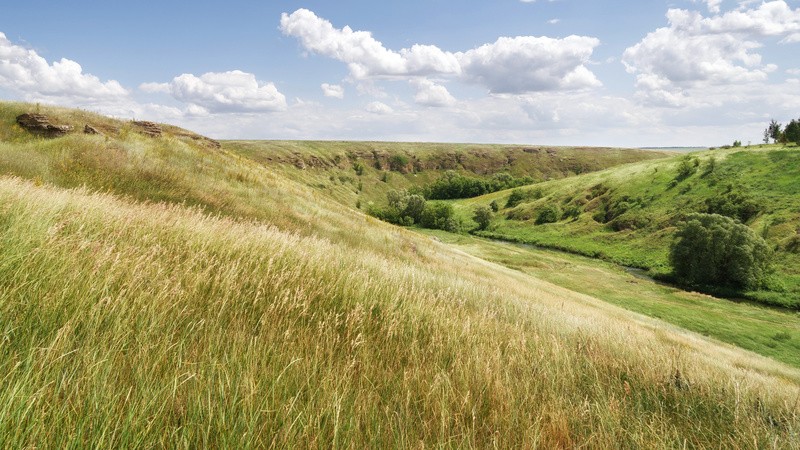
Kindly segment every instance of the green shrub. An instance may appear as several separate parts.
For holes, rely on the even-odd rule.
[[[493,200],[489,205],[492,211],[494,212],[498,212],[500,208],[500,207],[497,201],[495,200]]]
[[[473,219],[478,225],[477,230],[484,230],[488,228],[490,224],[492,219],[493,213],[491,208],[486,206],[479,206],[474,209]]]
[[[353,164],[353,169],[358,176],[362,176],[363,175],[365,170],[365,167],[361,162],[357,162]]]
[[[738,220],[745,223],[760,214],[762,208],[749,194],[739,190],[734,190],[729,186],[729,191],[722,195],[718,195],[706,199],[705,204],[706,208],[705,212],[709,214],[718,214]]]
[[[533,199],[540,199],[543,195],[541,189],[528,190],[518,189],[513,189],[509,197],[506,202],[506,208],[511,208],[516,206],[526,200]]]
[[[678,169],[675,180],[680,181],[684,180],[688,178],[694,174],[697,169],[699,162],[697,159],[694,159],[687,156],[681,159],[681,161],[678,166]]]
[[[394,171],[401,172],[405,173],[410,161],[408,157],[404,155],[398,154],[394,154],[389,159],[389,168]]]
[[[671,248],[669,257],[674,276],[682,283],[695,286],[714,286],[738,289],[756,289],[764,285],[770,272],[770,264],[772,253],[766,242],[749,228],[727,217],[715,214],[690,214],[680,226]]]
[[[559,221],[562,216],[562,212],[558,205],[552,204],[548,204],[541,208],[538,213],[535,224],[539,225],[540,224],[554,223]]]
[[[426,203],[419,222],[422,227],[433,229],[441,229],[446,231],[455,232],[459,231],[460,226],[455,218],[455,212],[451,204],[440,202],[432,201]]]

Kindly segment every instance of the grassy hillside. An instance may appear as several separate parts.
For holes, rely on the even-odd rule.
[[[51,140],[30,137],[13,125],[13,114],[27,105],[3,104],[0,116],[0,338],[0,443],[5,447],[354,447],[358,448],[431,447],[572,448],[793,447],[800,432],[800,373],[782,364],[690,333],[456,250],[429,238],[373,220],[259,163],[176,130],[154,139],[126,129],[127,123],[109,122],[115,129],[104,136],[72,135]],[[80,112],[46,109],[59,123],[108,120]]]
[[[367,142],[232,141],[223,143],[227,150],[261,163],[273,170],[279,170],[287,176],[323,192],[351,207],[359,204],[364,207],[371,202],[378,204],[385,203],[387,191],[422,186],[433,182],[451,170],[468,176],[486,180],[499,173],[507,173],[518,178],[531,177],[532,183],[591,172],[622,164],[665,157],[667,153],[630,149],[554,147],[498,145]]]
[[[776,274],[771,282],[774,292],[762,291],[745,293],[751,299],[793,307],[800,307],[800,181],[800,149],[793,147],[765,146],[746,148],[712,150],[663,160],[649,161],[571,178],[541,183],[523,192],[525,198],[519,204],[501,209],[492,230],[484,235],[510,240],[553,247],[610,260],[625,265],[648,269],[657,274],[668,272],[668,250],[679,221],[689,212],[718,212],[735,216],[765,238],[776,251]],[[511,193],[507,191],[459,202],[462,212],[466,217],[473,206],[495,200],[504,207]],[[558,206],[561,216],[556,223],[536,224],[540,210],[553,205]],[[689,168],[687,177],[678,176],[681,165]]]

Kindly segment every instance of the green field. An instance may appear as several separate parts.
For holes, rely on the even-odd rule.
[[[497,214],[493,227],[481,235],[512,241],[551,247],[648,270],[655,275],[669,273],[668,252],[676,227],[682,217],[691,212],[705,212],[709,201],[731,198],[729,205],[750,205],[758,211],[745,223],[764,238],[775,251],[775,274],[772,278],[770,289],[740,293],[744,297],[778,306],[800,307],[800,234],[800,150],[795,147],[765,146],[760,147],[711,150],[673,158],[638,163],[589,174],[537,184],[528,190],[537,194],[511,208],[504,208]],[[456,203],[466,221],[475,205],[488,204],[494,200],[504,207],[510,194],[507,190]],[[548,205],[558,205],[561,211],[576,213],[555,223],[536,225],[538,211]],[[678,166],[688,157],[695,172],[683,180],[676,180]],[[711,158],[715,161],[713,171],[706,173]],[[604,213],[614,217],[597,220]]]
[[[377,221],[354,208],[338,176],[268,162],[270,142],[244,152],[240,142],[215,145],[187,131],[168,126],[157,139],[143,135],[131,124],[79,111],[40,107],[55,122],[100,127],[103,135],[72,134],[54,139],[35,138],[14,124],[14,116],[35,106],[0,102],[0,444],[5,448],[396,448],[403,447],[468,448],[793,448],[800,432],[800,375],[789,352],[797,339],[789,324],[769,358],[674,325],[690,312],[668,317],[657,290],[644,283],[630,283],[611,266],[596,269],[618,276],[607,283],[618,293],[587,292],[592,261],[549,258],[543,253],[513,253],[511,247],[432,237]],[[765,346],[753,313],[729,308],[730,334],[741,319],[742,334]],[[639,315],[634,297],[651,293],[665,312],[663,321]],[[294,147],[325,154],[324,143],[293,143]],[[391,174],[410,184],[414,174]],[[556,269],[536,270],[537,260]]]

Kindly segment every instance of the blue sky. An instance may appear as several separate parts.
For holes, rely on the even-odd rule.
[[[217,138],[340,139],[634,146],[720,145],[735,140],[758,142],[770,117],[783,122],[800,116],[800,1],[687,0],[636,2],[602,2],[582,0],[407,1],[269,2],[260,1],[130,2],[84,1],[58,2],[31,0],[4,7],[0,19],[0,94],[1,98],[74,106],[118,116],[174,123]]]

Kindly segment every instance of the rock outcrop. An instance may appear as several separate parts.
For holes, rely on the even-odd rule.
[[[35,134],[51,138],[63,136],[72,131],[72,127],[67,125],[56,125],[51,123],[46,115],[42,114],[37,114],[27,113],[21,115],[16,118],[18,124],[29,132]]]
[[[83,130],[84,134],[95,135],[102,134],[101,132],[92,126],[88,124],[86,124]]]
[[[153,122],[145,121],[133,121],[132,123],[136,131],[142,134],[152,137],[160,137],[162,134],[162,127],[158,124]]]

